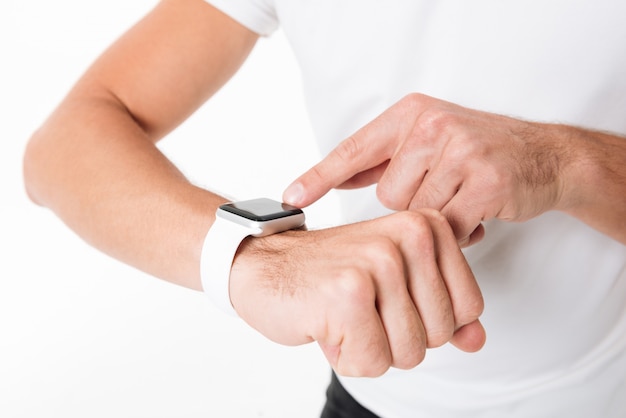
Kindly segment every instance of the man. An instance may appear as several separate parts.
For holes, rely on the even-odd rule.
[[[514,5],[493,1],[460,2],[346,1],[341,2],[164,0],[93,64],[30,142],[25,159],[26,184],[33,200],[49,207],[94,246],[158,277],[209,293],[267,337],[284,345],[317,341],[339,378],[331,384],[327,416],[349,407],[371,416],[616,416],[624,407],[626,360],[626,199],[626,144],[617,133],[626,133],[623,111],[626,98],[623,7],[609,2],[532,1]],[[346,219],[354,223],[319,231],[288,230],[264,237],[247,238],[231,247],[235,258],[220,253],[221,221],[215,209],[226,200],[191,184],[153,146],[223,85],[243,61],[260,35],[269,35],[280,22],[300,63],[308,106],[320,147],[329,156],[286,189],[284,201],[303,208],[334,187],[357,188],[378,182],[376,195],[367,187],[344,199]],[[208,159],[223,158],[216,146],[209,146]],[[233,263],[224,281],[219,272]],[[484,322],[490,343],[476,353],[485,342]],[[480,321],[485,296],[487,310]]]

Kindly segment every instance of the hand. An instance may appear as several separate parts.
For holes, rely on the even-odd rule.
[[[439,346],[449,341],[464,351],[475,351],[481,348],[485,340],[485,333],[478,319],[484,306],[481,293],[450,228],[444,217],[433,209],[414,212],[402,212],[365,222],[317,231],[291,231],[262,238],[249,238],[243,242],[234,261],[230,281],[230,295],[234,308],[243,319],[268,338],[281,344],[294,345],[317,341],[337,374],[353,376],[375,376],[384,373],[389,367],[412,368],[423,360],[426,348]]]
[[[355,188],[377,183],[377,196],[384,205],[395,210],[433,208],[441,211],[451,224],[459,242],[465,245],[482,238],[481,221],[494,218],[512,221],[526,220],[555,207],[561,195],[560,171],[567,161],[565,145],[559,145],[550,133],[551,126],[530,123],[506,117],[468,109],[424,95],[413,94],[406,97],[340,144],[324,159],[294,182],[285,192],[283,198],[285,202],[301,207],[311,204],[333,188]]]

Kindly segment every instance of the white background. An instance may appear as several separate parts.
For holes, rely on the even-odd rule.
[[[212,307],[202,294],[157,280],[106,256],[86,244],[49,211],[30,203],[22,190],[21,159],[28,136],[44,120],[83,71],[100,52],[155,4],[156,0],[94,2],[78,0],[3,0],[0,6],[0,193],[0,417],[316,417],[322,405],[330,370],[317,346],[283,347],[269,342],[238,320],[227,317]],[[227,87],[160,146],[195,183],[212,186],[241,198],[265,195],[279,199],[284,186],[318,159],[303,106],[297,68],[281,32],[260,42],[247,63]],[[207,142],[218,141],[224,156],[249,148],[236,174],[225,156],[219,164],[206,158]],[[310,226],[334,224],[332,195],[307,212]]]

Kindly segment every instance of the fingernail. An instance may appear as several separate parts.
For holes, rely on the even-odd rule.
[[[303,185],[297,182],[291,184],[285,191],[283,194],[283,200],[287,203],[295,206],[299,206],[303,200],[304,194],[304,190]]]

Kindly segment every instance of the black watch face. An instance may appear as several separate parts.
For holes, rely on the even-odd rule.
[[[221,209],[254,221],[263,222],[303,213],[302,210],[293,206],[266,198],[259,198],[246,201],[241,201],[225,204],[220,206]]]

